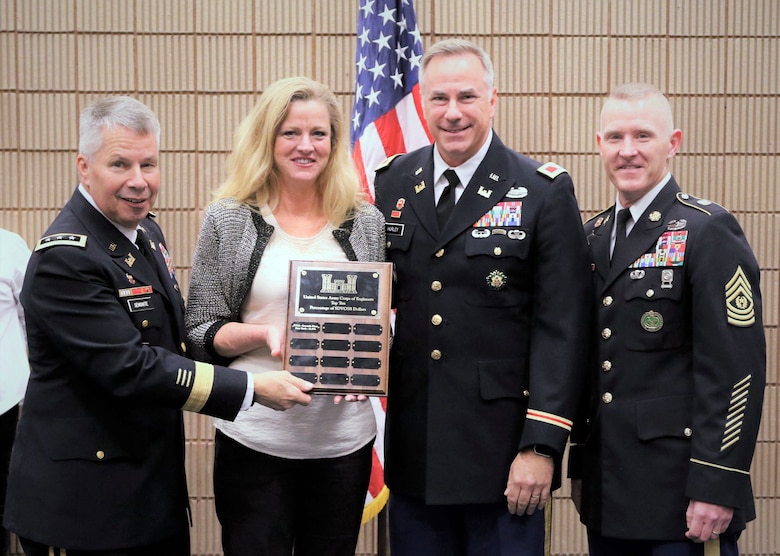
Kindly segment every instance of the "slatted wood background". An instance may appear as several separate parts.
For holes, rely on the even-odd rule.
[[[612,86],[629,80],[652,81],[668,94],[684,136],[682,152],[674,159],[673,172],[685,191],[725,204],[739,218],[761,262],[769,361],[764,418],[753,469],[759,519],[749,526],[740,544],[744,555],[780,555],[780,402],[778,337],[780,253],[780,195],[775,181],[780,173],[780,71],[780,2],[775,0],[415,0],[418,23],[426,46],[442,38],[462,36],[479,42],[494,58],[500,97],[494,128],[507,144],[540,160],[553,160],[568,168],[574,179],[584,220],[611,202],[613,195],[596,153],[595,134],[602,99]],[[76,183],[75,160],[78,111],[94,98],[119,93],[135,95],[155,110],[163,124],[162,154],[163,189],[158,202],[159,219],[168,236],[180,281],[185,287],[202,209],[221,177],[233,130],[268,82],[299,73],[326,82],[336,91],[347,114],[351,109],[359,0],[0,0],[0,226],[20,233],[32,245],[71,194]],[[208,418],[187,415],[188,467],[194,512],[193,555],[221,555],[211,487],[213,429]],[[552,552],[560,556],[585,554],[585,537],[564,487],[556,496]],[[357,554],[377,555],[376,520],[364,528]]]

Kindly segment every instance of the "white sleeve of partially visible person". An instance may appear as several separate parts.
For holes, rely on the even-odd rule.
[[[20,294],[28,261],[30,256],[30,251],[25,242],[19,235],[0,228],[0,351],[3,355],[3,363],[0,369],[0,414],[3,414],[22,401],[29,376],[29,367],[24,316],[23,309],[20,302]]]

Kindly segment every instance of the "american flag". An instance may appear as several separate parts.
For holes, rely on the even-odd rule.
[[[353,157],[361,177],[363,189],[374,198],[374,169],[386,158],[394,154],[407,152],[433,142],[423,119],[418,78],[418,73],[422,52],[422,39],[417,24],[412,0],[361,0],[358,16],[358,32],[356,54],[356,86],[351,131]],[[385,405],[386,398],[371,397],[371,401],[377,420],[378,432],[373,454],[373,466],[363,514],[363,524],[378,514],[386,503],[389,493],[384,481],[384,448],[383,444]]]
[[[363,188],[374,198],[374,169],[386,158],[394,154],[407,152],[431,143],[432,139],[423,118],[418,73],[423,50],[421,36],[417,24],[412,0],[361,0],[358,16],[358,31],[356,55],[356,87],[351,129],[351,138],[354,159],[361,177]]]

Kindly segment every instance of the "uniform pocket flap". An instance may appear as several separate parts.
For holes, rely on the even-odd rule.
[[[490,400],[502,398],[523,398],[526,385],[522,372],[523,364],[520,359],[507,359],[503,360],[483,361],[478,363],[479,375],[479,384],[481,396],[484,400]]]
[[[678,437],[682,438],[691,436],[691,421],[692,413],[689,396],[672,396],[671,397],[657,398],[639,401],[636,405],[637,417],[637,435],[640,440],[650,440],[662,437]]]

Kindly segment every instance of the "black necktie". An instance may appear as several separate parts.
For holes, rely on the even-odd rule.
[[[630,209],[622,209],[617,212],[615,224],[616,228],[616,236],[615,243],[612,254],[611,260],[616,260],[616,258],[620,256],[620,251],[625,248],[626,238],[626,226],[627,222],[631,217]]]
[[[448,169],[443,173],[448,182],[441,195],[436,206],[437,219],[440,231],[442,230],[454,208],[455,204],[455,187],[460,183],[457,175],[454,170]]]
[[[149,240],[144,231],[140,227],[137,231],[136,244],[139,249],[148,262],[154,266],[156,265],[153,254],[151,251]]]

